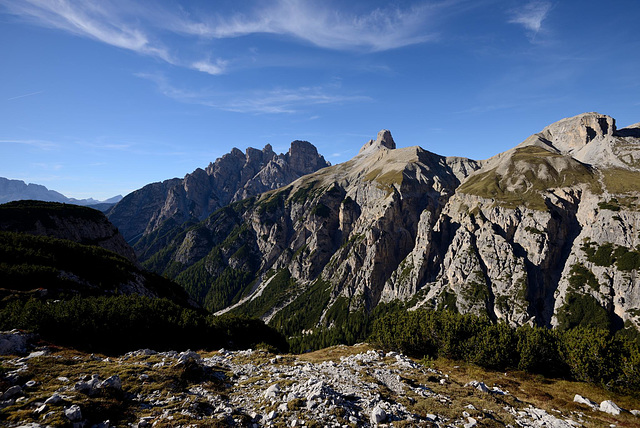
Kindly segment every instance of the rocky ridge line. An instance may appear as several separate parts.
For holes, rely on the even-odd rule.
[[[188,221],[200,221],[215,211],[235,201],[283,186],[302,176],[316,171],[329,165],[313,145],[305,141],[292,141],[289,152],[279,155],[273,152],[271,145],[267,144],[262,151],[249,147],[245,153],[235,148],[203,169],[199,168],[181,179],[176,178],[157,183],[150,184],[129,194],[108,212],[108,217],[119,229],[128,242],[135,243],[145,236],[157,231],[181,225]],[[139,253],[144,254],[147,248],[140,248]]]

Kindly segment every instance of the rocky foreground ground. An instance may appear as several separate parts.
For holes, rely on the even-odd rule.
[[[115,357],[92,355],[52,347],[39,349],[24,357],[2,356],[0,426],[33,427],[57,426],[106,428],[131,426],[136,427],[238,426],[243,427],[401,427],[424,426],[454,427],[509,426],[518,427],[640,426],[640,402],[632,397],[614,396],[596,386],[557,380],[550,380],[521,373],[499,373],[483,371],[473,366],[461,366],[445,361],[415,361],[401,354],[376,350],[367,345],[341,346],[302,355],[276,355],[260,350],[206,352],[160,352],[142,350]]]

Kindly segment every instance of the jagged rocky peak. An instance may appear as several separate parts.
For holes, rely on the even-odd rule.
[[[572,153],[581,149],[592,141],[598,138],[611,137],[615,134],[616,130],[615,118],[594,112],[589,112],[569,118],[563,119],[548,126],[541,132],[541,136],[550,142],[555,148],[564,153]]]
[[[315,171],[328,165],[323,156],[319,155],[316,147],[307,141],[298,140],[294,140],[291,144],[290,148],[287,154],[288,162],[291,169],[296,172],[303,174],[307,174]]]
[[[145,236],[161,229],[166,236],[167,230],[177,227],[186,222],[202,220],[218,209],[232,202],[238,201],[288,184],[304,175],[314,172],[330,165],[310,142],[296,140],[292,142],[289,151],[284,154],[275,154],[272,147],[269,143],[261,150],[249,147],[245,152],[235,148],[206,167],[185,175],[184,179],[174,179],[159,183],[153,183],[131,193],[109,212],[109,218],[117,226],[128,241],[135,244]],[[134,247],[143,255],[146,242]],[[154,235],[147,241],[160,243]]]
[[[377,150],[382,147],[384,147],[391,150],[396,149],[396,145],[391,134],[389,130],[384,129],[380,131],[379,130],[376,140],[370,140],[360,149],[359,154],[372,152]]]

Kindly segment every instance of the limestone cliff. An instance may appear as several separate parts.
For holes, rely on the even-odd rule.
[[[614,328],[640,325],[640,301],[637,276],[640,266],[638,193],[640,189],[640,136],[638,125],[617,131],[614,118],[595,113],[588,113],[554,123],[510,150],[483,161],[442,157],[418,147],[397,148],[389,131],[382,130],[375,140],[368,141],[353,160],[306,175],[286,186],[232,204],[172,238],[163,249],[149,256],[148,266],[181,282],[192,295],[211,310],[239,312],[259,316],[291,334],[340,323],[345,311],[370,310],[380,304],[400,300],[412,306],[445,307],[454,310],[481,314],[516,325],[527,323],[567,326],[592,322],[591,313]]]
[[[613,118],[595,113],[588,113],[552,124],[513,149],[484,162],[483,167],[464,182],[448,202],[436,227],[442,234],[442,241],[429,243],[440,249],[442,260],[437,278],[424,284],[421,303],[439,305],[455,304],[458,311],[484,313],[515,325],[530,322],[550,325],[580,323],[584,302],[590,302],[591,308],[606,312],[611,323],[629,322],[637,327],[640,320],[634,316],[638,306],[637,262],[624,262],[640,256],[635,250],[639,242],[636,227],[639,217],[637,200],[640,181],[640,171],[634,160],[640,145],[639,134],[632,128],[617,131]],[[418,252],[412,256],[418,265],[425,262]]]

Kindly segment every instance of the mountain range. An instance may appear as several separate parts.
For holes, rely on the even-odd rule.
[[[587,113],[555,122],[504,153],[485,160],[440,156],[416,146],[398,149],[388,129],[366,143],[352,160],[330,167],[310,143],[295,141],[286,155],[274,155],[269,145],[262,150],[248,149],[245,154],[236,149],[215,162],[182,178],[151,184],[125,197],[107,215],[134,247],[143,266],[179,282],[194,299],[211,311],[256,315],[293,336],[341,325],[353,314],[369,313],[380,306],[399,303],[408,307],[442,308],[487,316],[514,326],[530,323],[565,328],[581,325],[597,325],[612,329],[640,327],[640,299],[637,277],[640,266],[638,195],[640,183],[640,124],[617,130],[614,118],[596,113]]]
[[[166,240],[162,238],[173,230],[182,228],[205,219],[214,211],[229,204],[288,184],[296,179],[330,165],[308,141],[292,141],[289,152],[279,155],[273,152],[271,145],[267,144],[262,150],[248,148],[245,153],[235,148],[203,169],[199,168],[181,179],[176,178],[148,185],[129,194],[108,212],[109,219],[116,224],[123,235],[136,249],[143,256],[151,251],[158,251]]]
[[[22,200],[34,200],[54,202],[67,203],[85,206],[90,206],[102,210],[107,209],[114,205],[122,199],[122,195],[118,195],[103,201],[96,200],[92,198],[82,199],[69,198],[55,190],[51,190],[42,185],[30,183],[28,184],[21,180],[14,180],[0,177],[0,204],[13,201]]]

